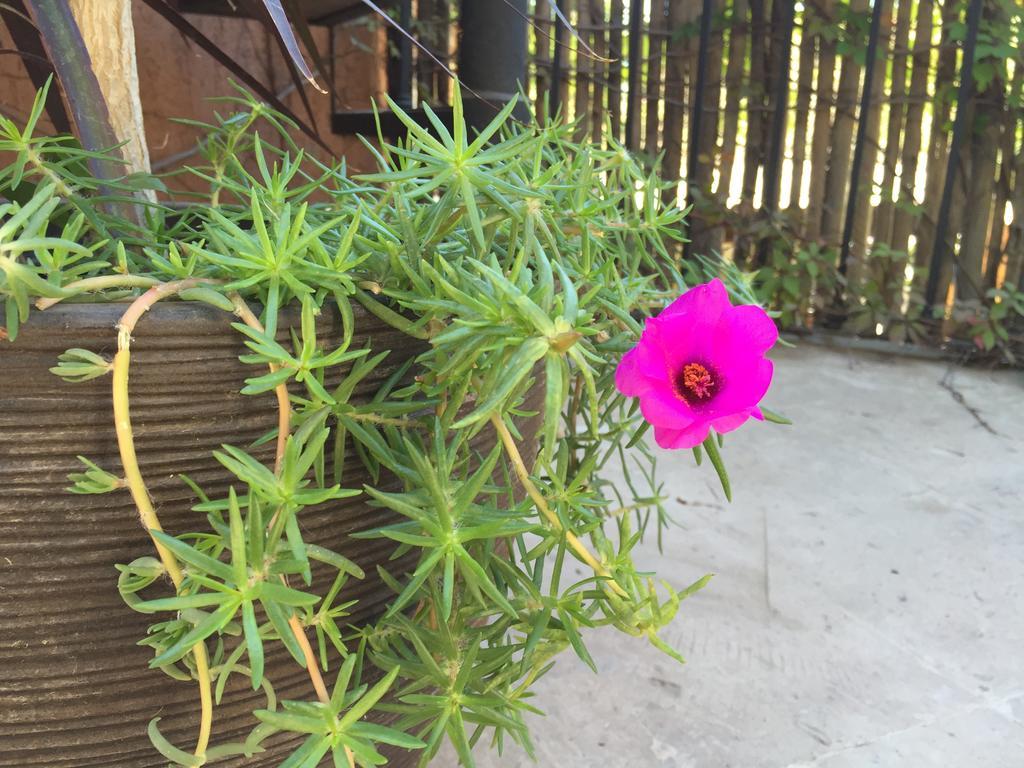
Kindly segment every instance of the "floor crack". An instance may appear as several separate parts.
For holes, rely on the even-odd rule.
[[[977,409],[967,403],[966,399],[962,393],[958,390],[952,380],[954,371],[951,366],[939,382],[939,386],[948,391],[951,395],[954,401],[963,407],[977,422],[982,427],[991,434],[995,436],[1000,436],[1000,433],[993,428],[985,419]]]

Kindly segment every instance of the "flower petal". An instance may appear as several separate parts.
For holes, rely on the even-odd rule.
[[[761,307],[753,305],[744,305],[731,308],[726,316],[733,338],[742,338],[746,346],[761,355],[775,344],[779,335],[777,327],[774,322]]]
[[[695,313],[677,313],[663,318],[664,313],[654,321],[650,340],[660,351],[666,367],[666,379],[669,375],[668,371],[678,371],[685,363],[708,359],[709,355],[708,345],[714,332],[718,320]]]
[[[617,366],[615,373],[615,385],[619,392],[629,397],[634,397],[640,395],[640,375],[637,369],[638,345],[624,355]]]
[[[747,412],[759,403],[770,386],[773,374],[773,364],[769,359],[762,359],[754,361],[753,365],[735,366],[728,371],[723,388],[709,404],[705,413],[708,418],[718,418],[739,412]]]
[[[681,430],[655,426],[655,441],[662,448],[671,449],[692,448],[702,443],[707,437],[710,426],[706,421],[697,421],[690,428]]]
[[[711,425],[714,430],[720,434],[724,434],[735,430],[748,420],[752,414],[749,412],[740,412],[712,420]]]
[[[731,306],[724,283],[720,279],[716,278],[710,282],[692,287],[674,301],[660,313],[659,318],[681,313],[689,313],[696,312],[707,318],[716,319],[724,311]]]
[[[643,335],[637,347],[637,372],[649,379],[666,382],[670,381],[670,362],[666,355],[666,347],[664,329],[654,319],[649,319]]]
[[[693,423],[696,417],[692,409],[668,387],[662,384],[656,384],[652,383],[648,390],[640,396],[640,407],[645,419],[653,425],[675,429],[686,429]]]

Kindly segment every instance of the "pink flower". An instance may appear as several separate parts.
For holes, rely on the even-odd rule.
[[[716,280],[691,288],[655,317],[648,319],[638,344],[624,356],[617,367],[615,381],[617,389],[626,396],[639,398],[641,413],[653,425],[656,443],[663,448],[691,448],[703,443],[712,427],[717,433],[726,433],[739,427],[751,417],[764,420],[758,404],[766,392],[772,379],[773,365],[763,354],[777,341],[778,333],[774,323],[759,306],[732,306],[723,282]]]

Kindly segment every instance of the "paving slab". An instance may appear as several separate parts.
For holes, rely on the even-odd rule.
[[[680,588],[707,572],[716,574],[707,588],[686,602],[664,636],[689,659],[682,666],[638,640],[602,630],[589,641],[600,677],[567,654],[537,688],[536,702],[548,717],[531,719],[540,767],[627,766],[631,768],[929,768],[1022,768],[1024,755],[1024,374],[962,368],[939,362],[806,346],[777,352],[777,379],[764,403],[794,419],[794,427],[752,423],[727,439],[723,454],[733,479],[734,502],[726,503],[709,466],[694,467],[690,453],[664,453],[662,471],[677,524],[660,553],[652,542],[641,548],[638,560]],[[480,750],[479,768],[522,768],[535,764],[515,748],[499,756]],[[449,751],[436,764],[456,766]]]

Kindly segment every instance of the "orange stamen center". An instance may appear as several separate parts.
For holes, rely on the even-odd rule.
[[[703,403],[709,400],[716,394],[720,383],[708,368],[700,363],[693,362],[685,365],[678,377],[676,383],[677,392],[682,399],[689,403]]]

